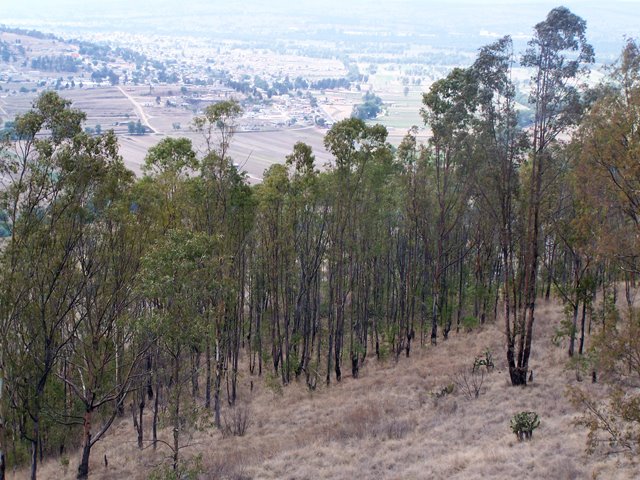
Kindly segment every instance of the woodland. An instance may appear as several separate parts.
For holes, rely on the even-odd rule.
[[[633,297],[639,264],[640,214],[640,45],[631,38],[601,84],[586,86],[594,56],[584,20],[560,6],[538,24],[525,52],[515,52],[508,36],[480,49],[470,67],[454,69],[424,94],[421,115],[431,134],[424,144],[412,128],[397,149],[388,144],[386,128],[354,117],[334,124],[323,140],[334,161],[329,165],[316,165],[312,148],[299,142],[282,163],[270,166],[259,185],[250,185],[228,153],[241,107],[233,99],[210,105],[191,127],[202,135],[206,151],[198,154],[189,139],[167,137],[147,152],[143,176],[137,178],[124,166],[113,131],[92,135],[83,130],[84,114],[54,92],[44,92],[4,135],[0,155],[0,480],[15,466],[30,469],[30,478],[37,479],[40,462],[71,452],[78,479],[88,478],[92,447],[106,435],[118,417],[131,416],[136,448],[162,448],[170,452],[162,478],[189,478],[188,442],[196,429],[242,429],[242,409],[231,427],[220,417],[223,407],[232,411],[240,400],[239,377],[282,387],[299,382],[311,391],[359,376],[366,364],[408,357],[421,348],[435,351],[452,335],[491,323],[501,324],[504,350],[492,354],[505,359],[512,396],[522,395],[532,374],[529,361],[536,338],[536,306],[540,299],[556,298],[565,305],[565,317],[555,334],[568,345],[566,357],[594,382],[607,382],[611,394],[603,404],[577,388],[568,395],[584,412],[585,442],[591,450],[603,448],[637,457],[640,435],[640,319]],[[530,69],[531,123],[522,126],[511,71],[516,64]],[[519,437],[525,442],[535,426]],[[489,368],[490,357],[477,364]]]

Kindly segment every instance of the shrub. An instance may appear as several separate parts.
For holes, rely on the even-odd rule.
[[[464,331],[469,332],[471,331],[479,325],[479,322],[477,318],[473,316],[466,316],[462,318],[462,325],[464,329]]]
[[[533,432],[540,424],[540,420],[538,414],[534,412],[523,411],[513,416],[510,423],[510,428],[517,437],[519,441],[527,440],[531,440]]]
[[[482,387],[485,379],[485,371],[474,367],[471,371],[464,369],[460,371],[454,376],[453,381],[458,390],[468,399],[477,399],[482,391]]]
[[[487,347],[481,356],[475,357],[473,367],[473,372],[475,373],[484,366],[488,372],[494,369],[494,365],[492,353]]]
[[[431,396],[435,399],[443,398],[444,397],[454,392],[455,387],[454,383],[450,383],[446,385],[435,391],[431,392]]]
[[[233,436],[244,436],[248,429],[252,425],[250,408],[246,406],[234,406],[223,418],[223,426],[222,433],[224,437]]]
[[[172,465],[163,464],[155,468],[149,475],[149,480],[197,480],[204,471],[202,464],[202,455],[198,455],[179,464],[177,469],[173,469]]]

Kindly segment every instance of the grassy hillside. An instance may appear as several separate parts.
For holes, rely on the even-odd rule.
[[[359,379],[345,378],[342,383],[310,393],[302,384],[281,389],[265,379],[243,377],[240,398],[252,400],[239,408],[248,410],[251,422],[245,437],[223,436],[212,428],[195,434],[190,446],[180,453],[186,456],[202,454],[203,478],[254,479],[461,479],[512,478],[581,479],[585,478],[620,479],[637,478],[638,467],[622,456],[586,456],[585,451],[586,430],[572,424],[578,413],[565,398],[566,387],[577,383],[576,372],[566,368],[566,348],[552,344],[553,333],[562,316],[562,307],[555,303],[540,303],[532,358],[533,382],[523,389],[510,386],[503,356],[501,325],[493,323],[473,332],[460,332],[438,346],[415,350],[411,358],[399,358],[404,368],[396,368],[393,358],[383,363],[369,360]],[[166,448],[137,450],[131,419],[126,417],[95,448],[91,475],[93,479],[126,478],[144,479],[169,454]],[[470,400],[459,389],[439,399],[431,395],[457,379],[457,373],[472,364],[474,358],[487,348],[494,352],[495,369],[486,376],[479,398]],[[519,443],[509,428],[511,415],[524,410],[536,410],[542,421],[531,442]],[[41,478],[74,478],[77,456],[74,452],[67,471],[58,460],[43,465]],[[581,386],[603,396],[605,386],[584,381]],[[17,473],[16,478],[26,478],[26,471]],[[162,431],[163,438],[169,440],[170,431]],[[107,454],[108,467],[103,466]]]

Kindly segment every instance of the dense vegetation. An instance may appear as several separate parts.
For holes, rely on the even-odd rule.
[[[564,8],[556,8],[539,24],[521,62],[532,70],[531,102],[535,111],[531,128],[520,130],[510,70],[515,59],[509,36],[481,49],[472,67],[454,70],[424,95],[422,115],[433,135],[423,146],[411,130],[397,150],[388,145],[386,128],[353,118],[334,124],[324,141],[335,162],[324,172],[317,170],[310,146],[298,142],[284,163],[269,167],[260,186],[250,186],[227,153],[241,109],[233,100],[210,105],[193,126],[204,136],[205,153],[198,157],[188,139],[165,138],[147,153],[144,176],[138,180],[124,167],[113,132],[92,136],[83,132],[84,115],[52,91],[41,95],[31,111],[17,118],[2,149],[0,211],[4,236],[0,259],[0,449],[10,465],[31,463],[33,479],[43,458],[80,447],[79,478],[87,477],[91,449],[130,404],[139,448],[160,445],[171,450],[173,470],[182,469],[185,439],[211,415],[214,427],[222,428],[220,405],[237,403],[239,375],[261,376],[273,385],[304,381],[310,390],[341,379],[347,369],[355,379],[366,362],[411,355],[414,346],[435,345],[456,331],[499,319],[503,324],[511,384],[527,385],[537,297],[557,294],[567,304],[567,320],[557,335],[569,339],[568,355],[616,386],[610,405],[596,406],[585,392],[574,391],[571,398],[588,409],[584,419],[596,449],[604,431],[610,444],[636,454],[638,446],[638,396],[628,387],[638,383],[638,318],[630,298],[638,266],[640,50],[629,40],[610,78],[593,90],[578,89],[594,56],[585,36],[585,22]],[[630,304],[626,311],[617,310],[615,294],[623,281]],[[159,438],[160,427],[170,427],[171,441]],[[147,408],[151,410],[151,428],[143,426]]]

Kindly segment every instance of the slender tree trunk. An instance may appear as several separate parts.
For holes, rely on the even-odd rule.
[[[214,424],[217,428],[221,428],[220,405],[220,395],[222,375],[223,361],[220,349],[220,343],[218,339],[216,339],[216,363],[214,385]]]
[[[4,378],[3,363],[1,353],[0,354],[0,480],[5,480],[6,460],[5,454],[6,448],[5,423],[4,415],[2,399],[3,395],[4,383]]]
[[[89,460],[91,448],[92,447],[91,440],[92,417],[93,411],[89,406],[84,414],[83,427],[83,433],[82,454],[80,463],[78,467],[77,479],[82,480],[88,478],[89,468]]]
[[[585,336],[585,332],[586,310],[586,301],[583,301],[582,307],[581,326],[581,330],[579,346],[579,355],[583,355],[583,351]]]
[[[39,443],[40,436],[39,413],[39,409],[40,408],[36,407],[33,417],[33,437],[31,441],[31,446],[32,450],[31,454],[31,467],[30,476],[31,480],[37,480],[38,447]],[[39,404],[39,399],[36,397],[36,404]]]
[[[574,353],[576,336],[577,332],[577,321],[579,313],[579,296],[576,291],[576,297],[573,306],[572,323],[568,353],[569,357],[573,357]]]
[[[178,349],[178,353],[174,359],[174,370],[173,379],[175,383],[176,393],[175,392],[173,411],[173,448],[172,450],[173,470],[177,472],[179,459],[179,449],[180,423],[180,403],[182,386],[180,376],[180,349]]]
[[[154,401],[153,415],[152,424],[152,439],[153,449],[156,450],[158,437],[157,436],[157,429],[159,413],[159,408],[160,386],[160,380],[157,367],[156,368],[155,376],[156,382],[156,389]]]
[[[212,381],[211,368],[211,349],[209,341],[207,341],[206,350],[206,370],[205,393],[205,401],[204,406],[206,409],[210,409],[211,399],[211,385]]]

